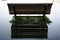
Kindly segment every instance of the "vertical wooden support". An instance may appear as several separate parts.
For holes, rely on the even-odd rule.
[[[15,27],[17,24],[16,19],[16,15],[15,4],[13,4],[13,8],[15,20]]]
[[[15,19],[16,19],[16,15],[15,4],[13,4],[13,7]]]
[[[44,9],[43,18],[43,22],[45,20],[45,16],[47,7],[47,4],[44,4]]]

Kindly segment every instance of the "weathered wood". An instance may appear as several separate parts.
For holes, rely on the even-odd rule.
[[[47,12],[44,14],[50,14],[51,5],[53,4],[15,4],[14,3],[15,7],[16,14],[43,14],[45,12],[43,11]],[[12,4],[8,4],[8,6],[10,14],[14,14],[14,10],[12,6],[14,5]],[[46,7],[46,11],[45,11],[45,6],[43,5],[48,5]]]
[[[48,36],[48,28],[44,29],[11,29],[12,35],[11,33],[11,38],[47,38]]]
[[[46,23],[34,24],[21,24],[17,23],[17,24],[18,25],[13,25],[12,23],[12,28],[15,28],[15,27],[16,26],[16,28],[42,28],[47,28],[47,24]]]
[[[46,25],[48,24],[45,24],[44,28],[43,28],[39,26],[39,29],[37,26],[34,28],[30,26],[30,28],[28,28],[29,26],[25,28],[25,26],[21,27],[18,27],[16,28],[12,26],[11,31],[11,37],[14,38],[47,38],[48,34],[48,27]],[[43,25],[42,24],[42,26],[43,26]]]
[[[45,18],[45,14],[50,14],[51,5],[53,4],[8,4],[9,12],[10,14],[14,14],[15,16],[15,22],[16,23],[12,24],[11,29],[11,37],[14,38],[47,38],[48,28],[48,27],[44,20]],[[16,22],[16,18],[19,17],[15,15],[17,14],[43,14],[43,22],[39,23],[35,24],[37,23],[33,23],[27,24],[29,23],[25,24],[23,22],[23,24]],[[21,16],[20,15],[20,17],[21,17]],[[38,18],[38,17],[37,16],[37,18]],[[17,21],[18,21],[18,20],[17,19]]]

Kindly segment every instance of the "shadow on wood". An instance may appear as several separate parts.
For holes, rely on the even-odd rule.
[[[47,24],[44,23],[44,24],[42,24],[41,26],[36,25],[36,26],[32,26],[33,24],[31,26],[25,26],[25,25],[18,27],[17,28],[14,26],[11,27],[11,38],[48,38],[47,36],[48,36],[48,27]],[[41,27],[41,26],[43,26]],[[42,27],[43,27],[43,28]]]

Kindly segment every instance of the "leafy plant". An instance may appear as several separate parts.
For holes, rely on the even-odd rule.
[[[43,17],[44,16],[17,16],[16,19],[13,15],[13,19],[10,21],[13,25],[16,21],[16,23],[25,24],[31,24],[38,23],[36,24],[43,22],[47,23],[48,24],[52,23],[51,22],[50,20],[46,15],[44,20]]]

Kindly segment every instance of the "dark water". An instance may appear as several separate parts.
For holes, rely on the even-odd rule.
[[[11,20],[12,16],[11,17],[8,11],[7,4],[6,5],[4,1],[3,3],[0,3],[0,40],[56,40],[60,40],[60,7],[59,9],[60,5],[60,4],[54,4],[52,7],[52,11],[50,15],[48,15],[48,16],[52,22],[49,26],[48,24],[48,35],[47,33],[48,37],[47,39],[44,38],[42,39],[30,38],[25,38],[21,39],[23,38],[19,39],[12,39],[11,36],[11,23],[9,21]]]

